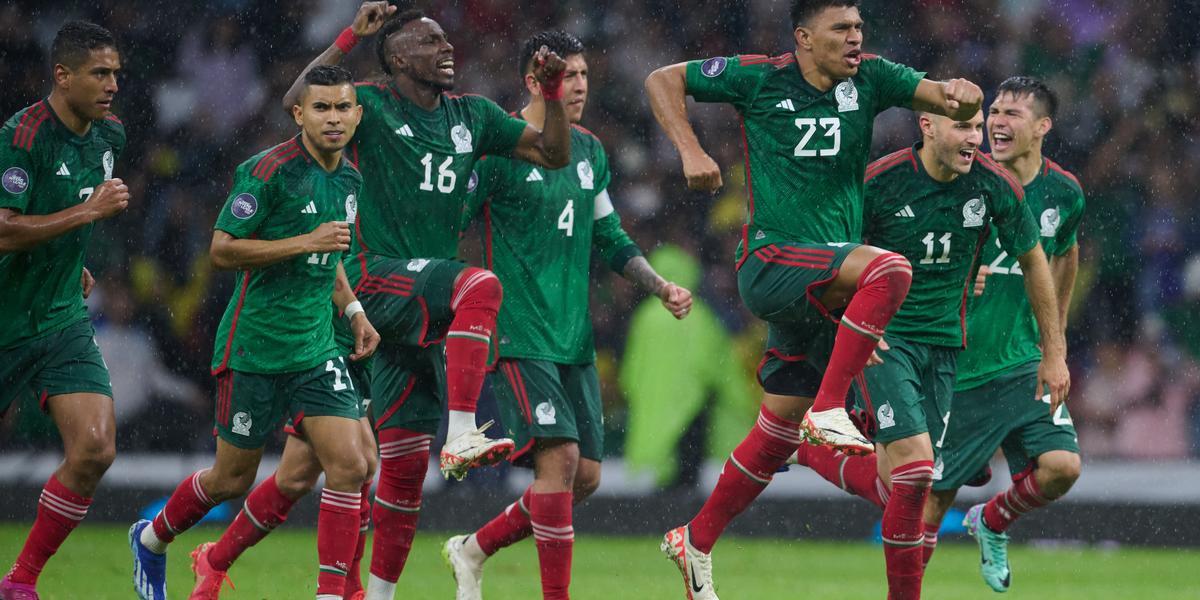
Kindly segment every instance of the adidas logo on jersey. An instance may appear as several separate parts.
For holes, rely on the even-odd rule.
[[[407,137],[414,137],[413,131],[411,129],[408,124],[404,124],[404,125],[394,131],[395,134],[400,136]]]
[[[300,211],[303,214],[317,214],[317,209],[315,205],[315,202],[310,200],[306,207]]]
[[[539,169],[534,168],[526,178],[525,181],[528,182],[532,182],[545,181]]]
[[[56,174],[59,176],[69,177],[71,174],[68,169],[64,161],[60,167],[57,171]]]
[[[906,205],[903,209],[897,212],[894,216],[898,217],[902,217],[909,218],[915,217],[915,213],[913,211],[910,206]]]
[[[776,104],[776,108],[779,108],[790,111],[795,111],[794,102],[790,99],[785,99]]]

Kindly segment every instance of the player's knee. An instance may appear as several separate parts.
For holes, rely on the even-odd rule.
[[[213,475],[203,482],[204,491],[213,501],[218,503],[245,495],[255,483],[256,469],[254,470],[240,470],[236,472],[225,472],[219,473],[214,470]]]
[[[890,301],[902,303],[907,294],[912,282],[912,265],[904,256],[894,252],[885,251],[870,262],[860,276],[858,283],[858,289],[870,287],[881,289]]]
[[[588,473],[580,472],[576,474],[573,490],[573,503],[579,505],[596,492],[600,484],[600,476],[599,471],[592,473]]]
[[[379,463],[377,455],[372,448],[372,452],[364,453],[363,459],[364,458],[366,465],[366,471],[364,481],[368,481],[373,480],[378,470]]]
[[[296,499],[306,495],[314,489],[320,474],[311,475],[306,473],[302,476],[298,474],[290,476],[280,477],[276,477],[276,484],[281,493],[288,498]]]
[[[348,454],[325,468],[327,484],[338,488],[351,487],[359,488],[366,479],[368,469],[366,459],[361,454],[357,455]]]
[[[503,297],[503,288],[500,281],[493,272],[475,267],[471,267],[464,270],[459,277],[455,287],[451,304],[453,310],[469,307],[473,308],[498,311]]]
[[[81,476],[91,478],[98,478],[103,475],[115,460],[116,453],[115,440],[100,433],[89,432],[80,439],[74,440],[65,458],[69,469]]]
[[[1071,452],[1055,452],[1045,455],[1039,459],[1039,470],[1043,471],[1049,484],[1047,487],[1054,489],[1045,491],[1060,495],[1066,492],[1078,479],[1081,473],[1081,461],[1079,455]]]

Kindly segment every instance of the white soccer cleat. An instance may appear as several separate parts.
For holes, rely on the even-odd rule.
[[[845,410],[840,408],[815,412],[810,409],[805,415],[802,424],[802,431],[811,444],[831,447],[846,454],[859,456],[874,453],[874,445],[862,435]]]
[[[504,460],[515,448],[514,441],[508,438],[489,439],[482,433],[495,422],[489,421],[475,430],[470,430],[446,441],[440,453],[440,470],[444,478],[448,479],[452,476],[461,481],[470,469],[493,465]]]
[[[444,544],[442,550],[442,556],[445,562],[451,569],[457,585],[456,600],[482,600],[482,593],[481,589],[483,564],[470,559],[464,551],[464,545],[469,535],[459,535],[449,538]]]
[[[661,551],[676,564],[684,578],[685,589],[688,600],[719,600],[712,579],[712,568],[711,555],[699,551],[690,544],[688,528],[685,524],[666,533],[660,547]]]

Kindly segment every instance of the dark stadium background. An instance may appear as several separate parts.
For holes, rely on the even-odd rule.
[[[1068,334],[1075,390],[1070,401],[1084,453],[1084,477],[1064,501],[1033,517],[1015,536],[1200,545],[1200,297],[1200,227],[1195,203],[1200,186],[1200,46],[1197,2],[1181,0],[919,0],[864,3],[868,50],[928,71],[933,78],[968,77],[989,91],[1010,74],[1034,75],[1049,80],[1063,101],[1045,153],[1080,177],[1088,198],[1079,281]],[[98,496],[93,515],[123,521],[212,454],[209,361],[213,334],[233,283],[230,274],[211,271],[206,258],[210,230],[236,163],[295,131],[278,100],[301,68],[351,21],[357,2],[223,0],[199,3],[126,0],[39,2],[21,0],[0,5],[0,113],[11,114],[48,93],[47,45],[57,27],[69,17],[89,18],[113,30],[122,48],[124,71],[115,111],[126,123],[130,143],[116,170],[134,192],[128,212],[97,227],[88,262],[99,283],[90,307],[115,378],[129,377],[130,393],[118,399],[120,454]],[[420,5],[445,27],[456,47],[458,90],[486,94],[511,111],[524,101],[514,59],[518,43],[525,35],[554,25],[574,32],[587,43],[592,95],[583,124],[603,139],[613,161],[612,194],[631,234],[647,249],[668,241],[691,251],[704,265],[700,293],[735,339],[733,352],[752,368],[763,331],[738,302],[731,258],[744,198],[740,182],[741,147],[734,112],[725,106],[696,108],[703,142],[729,173],[725,189],[715,197],[686,192],[674,150],[658,131],[642,93],[642,80],[655,66],[717,54],[788,52],[792,46],[785,1],[755,0],[697,2],[640,0],[541,2],[473,0]],[[600,493],[579,518],[580,529],[652,533],[690,513],[711,485],[717,463],[705,462],[701,448],[708,422],[700,421],[682,453],[683,478],[663,489],[624,475],[619,458],[624,406],[616,376],[631,310],[641,299],[631,286],[597,266],[593,309],[613,455]],[[741,533],[763,532],[771,522],[803,535],[864,537],[877,516],[864,503],[852,502],[806,473],[780,477],[765,501],[734,526]],[[30,405],[0,421],[0,518],[28,520],[35,492],[57,460],[58,444],[48,423]],[[519,484],[503,472],[477,475],[461,487],[430,480],[433,495],[483,492],[481,514],[501,506]],[[911,113],[892,110],[876,122],[875,157],[915,141]],[[377,75],[372,43],[363,43],[347,63],[363,79]],[[454,513],[427,509],[422,527],[450,524]],[[638,518],[619,521],[606,516],[635,507]]]

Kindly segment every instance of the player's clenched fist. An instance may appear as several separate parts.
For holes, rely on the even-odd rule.
[[[388,17],[394,13],[398,8],[385,0],[364,2],[359,8],[351,25],[351,29],[356,36],[361,37],[371,36],[379,31]]]
[[[550,51],[548,47],[543,45],[534,56],[534,67],[533,74],[536,80],[544,87],[548,85],[561,84],[566,67],[566,62],[554,52]]]
[[[113,179],[102,182],[87,199],[88,206],[96,213],[96,219],[105,219],[116,215],[126,209],[131,198],[128,188],[121,179]]]
[[[354,352],[350,356],[351,360],[358,361],[372,356],[382,339],[368,319],[365,312],[358,312],[351,320],[351,327],[355,340]]]
[[[689,188],[693,190],[716,192],[723,184],[720,167],[710,156],[702,151],[687,153],[681,156],[684,174]]]
[[[966,79],[951,79],[945,83],[944,93],[949,117],[955,120],[961,121],[970,119],[979,111],[984,99],[984,94],[979,86]]]
[[[308,247],[305,251],[316,253],[340,251],[348,250],[351,239],[348,222],[332,221],[321,224],[309,234]]]
[[[685,288],[673,283],[668,283],[659,290],[658,295],[664,306],[676,319],[684,319],[690,312],[693,302],[691,292]]]

